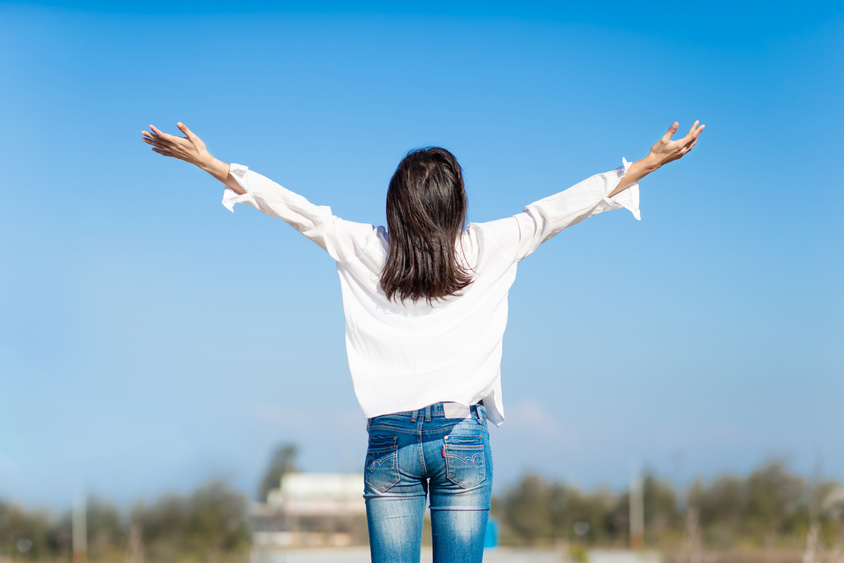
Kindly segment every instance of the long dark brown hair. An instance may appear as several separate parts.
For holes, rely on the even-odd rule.
[[[426,299],[429,303],[433,300],[456,294],[472,282],[471,273],[457,262],[456,244],[465,224],[467,201],[460,165],[452,154],[443,148],[432,147],[410,151],[399,164],[389,184],[386,207],[389,241],[389,251],[386,263],[381,275],[381,287],[389,299]]]

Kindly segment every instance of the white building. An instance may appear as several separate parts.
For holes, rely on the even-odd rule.
[[[280,488],[271,490],[266,503],[253,506],[252,512],[253,543],[259,548],[266,548],[311,545],[348,545],[366,540],[365,503],[363,497],[363,474],[323,474],[289,473],[283,477]]]

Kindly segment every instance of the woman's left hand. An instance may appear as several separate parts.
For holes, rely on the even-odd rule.
[[[699,125],[699,121],[695,121],[687,135],[677,140],[672,140],[671,137],[675,134],[679,127],[679,123],[675,122],[671,125],[665,135],[654,144],[645,160],[655,169],[680,158],[690,151],[695,145],[699,136],[706,125]]]
[[[649,174],[666,164],[682,157],[694,147],[700,134],[705,126],[695,121],[687,135],[680,139],[674,140],[670,139],[678,129],[679,125],[676,121],[671,125],[665,135],[654,144],[646,157],[633,163],[627,170],[624,176],[614,190],[607,197],[612,197],[623,191]]]

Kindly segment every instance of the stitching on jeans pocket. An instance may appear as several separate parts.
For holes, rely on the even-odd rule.
[[[482,436],[478,435],[458,435],[450,434],[445,439],[447,446],[483,446],[482,440]]]
[[[445,455],[447,478],[455,484],[463,488],[471,488],[483,482],[486,476],[484,447],[479,437],[471,437],[449,436],[445,445]]]
[[[396,437],[378,436],[370,436],[364,471],[365,482],[375,490],[382,493],[387,491],[399,481],[399,473],[398,469]]]

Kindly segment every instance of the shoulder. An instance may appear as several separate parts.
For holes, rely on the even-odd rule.
[[[376,226],[371,224],[355,222],[333,217],[334,243],[334,256],[337,261],[348,261],[371,254],[380,256],[384,254],[388,246],[388,239],[386,229],[382,226]]]
[[[492,221],[480,223],[470,223],[464,232],[465,244],[469,244],[479,255],[488,255],[497,254],[508,260],[515,258],[520,236],[520,226],[516,218],[512,216]]]
[[[473,238],[489,243],[502,244],[506,245],[511,240],[518,240],[520,232],[520,227],[516,216],[512,216],[492,221],[479,223],[470,223],[467,227],[466,232],[470,234]]]

